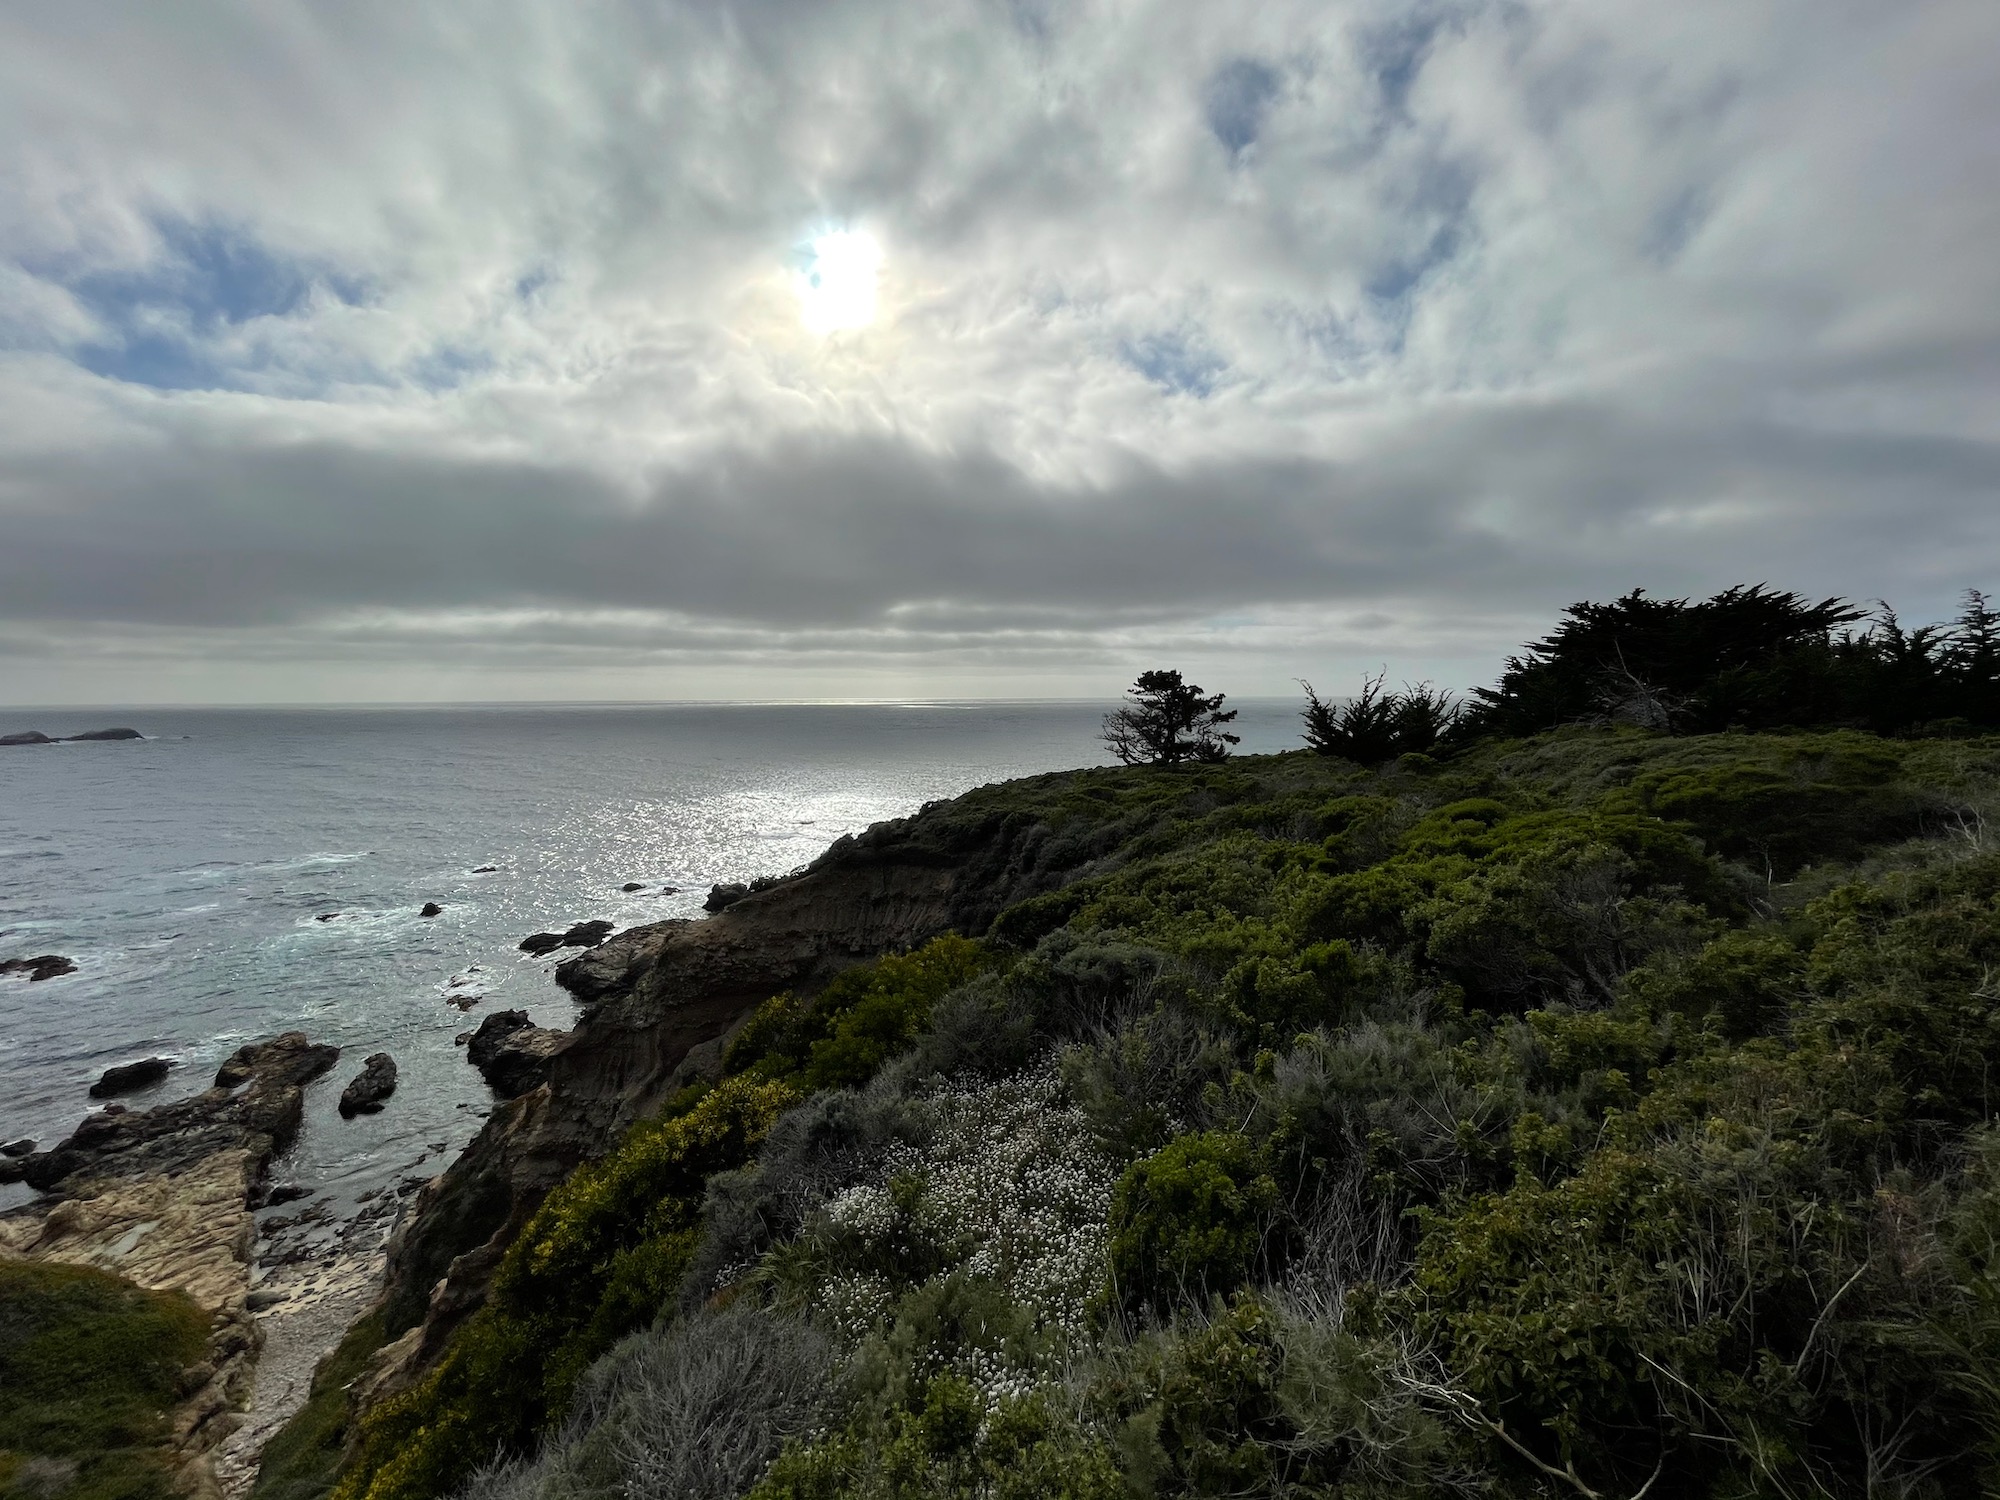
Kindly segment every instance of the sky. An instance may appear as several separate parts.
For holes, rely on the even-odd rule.
[[[551,699],[1114,697],[1139,669],[1170,665],[1239,696],[1349,690],[1366,671],[1468,687],[1576,599],[1705,593],[1744,581],[1895,604],[1909,620],[1948,617],[1965,588],[2000,589],[2000,8],[1990,0],[1272,0],[1248,7],[1181,0],[480,0],[84,1],[0,6],[0,704]]]

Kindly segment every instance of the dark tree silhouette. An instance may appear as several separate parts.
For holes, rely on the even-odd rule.
[[[1300,680],[1308,701],[1302,713],[1305,743],[1319,754],[1340,756],[1364,765],[1375,765],[1406,753],[1431,751],[1451,731],[1459,716],[1459,706],[1451,694],[1433,688],[1429,682],[1405,686],[1403,693],[1384,692],[1385,671],[1370,677],[1364,677],[1361,692],[1340,705],[1320,698],[1310,683]]]
[[[1240,737],[1222,728],[1237,717],[1236,710],[1222,710],[1225,694],[1206,695],[1200,686],[1184,682],[1178,670],[1156,670],[1141,673],[1128,693],[1128,703],[1104,718],[1103,741],[1124,764],[1176,764],[1191,761],[1213,762],[1224,759]]]

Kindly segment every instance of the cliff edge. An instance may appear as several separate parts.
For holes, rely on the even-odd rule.
[[[386,1329],[401,1336],[378,1363],[373,1392],[400,1389],[433,1361],[454,1328],[480,1305],[502,1254],[551,1189],[581,1163],[604,1154],[632,1122],[657,1110],[673,1092],[715,1066],[725,1039],[756,1005],[781,990],[814,992],[840,971],[865,959],[916,945],[947,932],[982,934],[1004,908],[1107,866],[1130,835],[1130,819],[1080,790],[1093,773],[1072,771],[987,787],[839,840],[811,866],[702,920],[669,920],[629,930],[556,968],[556,980],[584,1006],[575,1026],[551,1049],[546,1082],[497,1108],[457,1161],[425,1189],[390,1249],[383,1301]]]

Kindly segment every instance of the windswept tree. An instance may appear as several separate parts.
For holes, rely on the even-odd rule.
[[[1228,747],[1239,743],[1240,737],[1223,728],[1237,717],[1236,710],[1223,710],[1224,694],[1207,695],[1199,685],[1184,682],[1177,670],[1154,670],[1141,673],[1128,693],[1127,704],[1104,718],[1103,740],[1125,765],[1220,761],[1228,755]]]

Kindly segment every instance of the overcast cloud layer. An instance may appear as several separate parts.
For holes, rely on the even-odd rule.
[[[0,9],[0,702],[435,698],[1112,695],[1136,667],[1172,662],[1237,693],[1284,692],[1298,675],[1338,692],[1364,668],[1466,685],[1572,599],[1752,582],[1889,599],[1921,619],[2000,579],[2000,17],[1992,0],[1570,0],[1217,4],[980,0],[642,4],[587,0],[96,3]],[[877,321],[823,336],[801,322],[798,286],[817,236],[864,232],[883,249]]]

